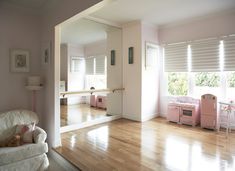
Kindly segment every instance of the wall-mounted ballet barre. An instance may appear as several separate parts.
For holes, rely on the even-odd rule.
[[[109,92],[115,93],[117,91],[123,91],[126,89],[124,88],[116,88],[114,89],[98,89],[86,90],[78,91],[74,91],[60,92],[60,98],[66,98],[66,96],[73,95],[92,95],[94,93],[111,93]]]

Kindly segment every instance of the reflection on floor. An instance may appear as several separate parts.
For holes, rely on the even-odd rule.
[[[70,125],[76,124],[88,121],[103,117],[106,117],[106,110],[90,107],[89,104],[81,104],[77,105],[61,105],[61,127],[65,126]]]
[[[62,134],[62,147],[57,148],[56,151],[79,168],[82,170],[91,170],[102,171],[117,170],[128,171],[151,170],[193,171],[204,171],[211,170],[215,171],[226,170],[235,170],[235,134],[231,133],[230,137],[226,140],[224,132],[217,133],[216,131],[205,130],[198,127],[194,128],[190,126],[180,125],[169,123],[164,119],[160,118],[156,118],[143,123],[134,122],[126,119],[121,119],[107,123],[66,133]]]

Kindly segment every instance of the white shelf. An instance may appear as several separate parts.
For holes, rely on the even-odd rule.
[[[42,89],[44,87],[42,86],[26,86],[26,89],[33,91],[38,91]]]

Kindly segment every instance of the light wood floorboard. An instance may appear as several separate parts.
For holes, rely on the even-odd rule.
[[[61,120],[61,127],[71,125],[77,124],[89,121],[94,120],[98,118],[106,117],[106,110],[93,107],[89,107],[91,106],[88,104],[79,104],[77,105],[61,105],[61,116],[60,114]]]
[[[170,123],[161,118],[156,118],[149,121],[142,123],[121,119],[107,123],[66,133],[62,134],[62,147],[56,148],[56,151],[72,163],[82,170],[109,171],[113,170],[132,171],[164,170],[179,171],[230,171],[235,170],[235,134],[232,132],[227,140],[223,131],[219,133],[209,130],[202,129],[198,127],[194,127],[182,125],[178,125],[174,123]]]

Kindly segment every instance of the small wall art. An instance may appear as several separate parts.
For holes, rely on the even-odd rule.
[[[134,62],[134,47],[129,47],[128,52],[128,62],[129,64],[133,64]]]
[[[111,50],[111,65],[115,65],[115,50]]]
[[[41,46],[43,47],[42,50],[42,64],[46,65],[50,64],[51,52],[51,43],[49,42],[45,43]]]
[[[17,49],[13,49],[11,50],[10,51],[10,68],[11,72],[29,72],[29,67],[30,69],[29,62],[29,51],[27,50]]]

